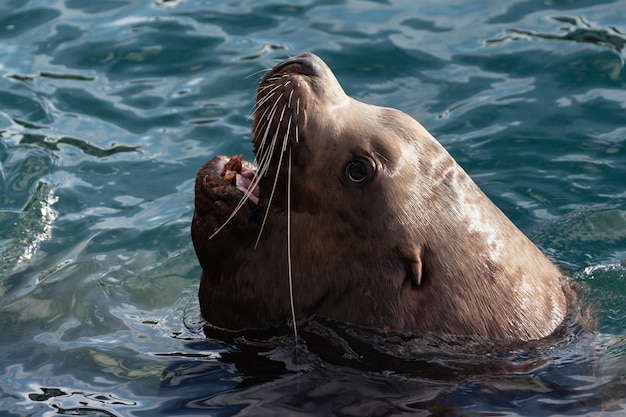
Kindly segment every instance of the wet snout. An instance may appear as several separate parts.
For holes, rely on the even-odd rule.
[[[307,76],[322,77],[326,73],[331,71],[324,62],[320,58],[313,54],[309,53],[304,53],[285,60],[276,65],[269,73],[271,75],[286,72],[301,74]]]
[[[287,86],[285,77],[290,78],[295,85],[291,87],[302,95],[306,95],[305,100],[312,100],[312,96],[317,97],[321,104],[315,105],[327,107],[346,101],[347,97],[341,86],[330,68],[316,55],[309,53],[305,53],[286,59],[278,64],[271,70],[266,73],[261,82],[261,86],[277,78],[281,77]]]

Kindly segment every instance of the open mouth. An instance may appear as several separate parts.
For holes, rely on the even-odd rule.
[[[244,193],[247,197],[249,201],[258,206],[259,198],[259,188],[258,183],[253,180],[256,178],[256,168],[251,164],[243,160],[241,154],[230,157],[228,160],[222,158],[223,164],[218,174],[223,177],[224,180],[229,182],[233,186]]]

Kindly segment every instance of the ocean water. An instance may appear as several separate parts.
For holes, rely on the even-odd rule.
[[[624,68],[626,37],[626,0],[525,0],[252,1],[4,0],[0,5],[0,414],[8,416],[303,415],[374,416],[408,415],[459,416],[623,416],[626,410],[626,75]],[[595,320],[591,330],[564,329],[565,337],[489,355],[468,355],[459,341],[405,339],[317,319],[302,322],[299,344],[282,326],[265,332],[203,333],[196,296],[200,271],[190,240],[194,176],[201,164],[216,154],[242,154],[251,161],[250,128],[256,85],[263,72],[281,59],[307,50],[326,60],[349,95],[369,103],[398,108],[419,120],[449,151],[499,207],[583,288],[584,308]]]

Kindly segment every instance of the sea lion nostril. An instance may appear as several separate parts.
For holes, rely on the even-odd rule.
[[[305,53],[287,59],[276,65],[270,72],[273,74],[284,72],[289,68],[294,72],[310,76],[319,76],[323,70],[323,67],[319,64],[320,59],[314,55],[309,53]]]

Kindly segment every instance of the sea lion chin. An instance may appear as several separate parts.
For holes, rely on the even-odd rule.
[[[362,103],[346,95],[328,66],[314,54],[303,54],[281,62],[264,75],[258,87],[252,137],[258,168],[236,157],[216,156],[199,170],[195,187],[195,210],[191,228],[194,247],[202,268],[199,296],[202,315],[210,324],[229,329],[265,327],[290,317],[292,304],[296,314],[322,316],[380,329],[408,332],[424,331],[507,340],[531,340],[546,337],[563,321],[566,312],[565,277],[519,229],[493,204],[448,153],[417,121],[400,111]]]

